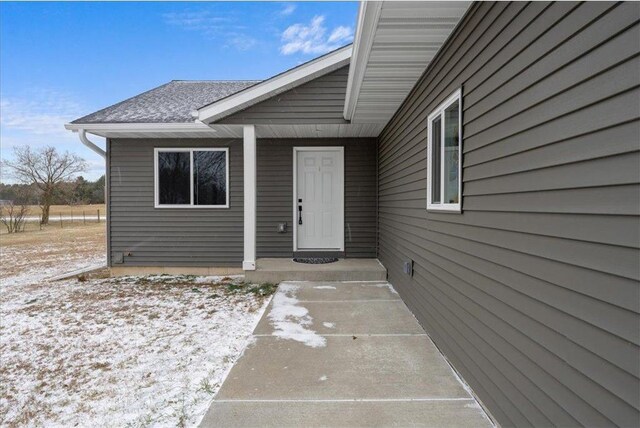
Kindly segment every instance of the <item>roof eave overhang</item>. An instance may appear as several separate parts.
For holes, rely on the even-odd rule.
[[[69,123],[64,125],[65,129],[76,132],[80,130],[84,130],[88,131],[93,130],[138,130],[140,131],[151,130],[155,131],[160,130],[172,131],[173,130],[212,130],[207,124],[196,122],[190,123],[136,123]]]
[[[182,134],[187,135],[192,134],[215,135],[218,130],[198,121],[190,123],[69,123],[64,125],[66,129],[75,132],[85,131],[85,132],[104,137],[109,137],[110,135],[133,134],[139,134],[143,135],[148,133],[165,134],[169,135]]]
[[[375,31],[376,31],[382,8],[382,1],[360,1],[356,31],[354,39],[352,59],[349,71],[344,109],[343,113],[345,120],[349,121],[352,119],[366,68],[373,44]]]
[[[354,50],[349,70],[343,115],[349,123],[373,123],[386,125],[393,116],[419,80],[459,26],[472,3],[468,1],[428,2],[375,2],[361,1],[358,16],[357,27],[354,42]]]
[[[197,110],[197,119],[205,124],[214,122],[272,97],[307,82],[336,70],[350,63],[352,52],[352,46],[347,46],[321,57],[262,82],[230,96],[203,107]]]

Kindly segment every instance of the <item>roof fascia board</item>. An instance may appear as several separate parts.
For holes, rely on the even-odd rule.
[[[148,136],[150,134],[158,136],[164,136],[173,137],[177,135],[214,138],[227,138],[226,132],[222,131],[224,135],[219,135],[217,130],[205,124],[198,122],[192,123],[76,123],[65,124],[65,128],[76,133],[80,133],[84,132],[106,138],[123,136],[123,134],[132,135]],[[227,125],[226,128],[234,128]]]
[[[380,17],[383,3],[382,1],[360,1],[356,34],[353,45],[354,50],[348,76],[345,104],[343,113],[345,120],[351,121],[354,113],[369,58],[373,44],[375,34]]]
[[[204,123],[210,123],[251,106],[313,79],[329,73],[349,64],[352,52],[352,46],[348,46],[283,73],[197,110],[199,120]]]
[[[203,123],[197,122],[191,123],[84,123],[69,123],[64,125],[66,129],[76,132],[83,130],[88,132],[95,131],[107,131],[130,132],[143,132],[147,131],[158,132],[200,131],[207,131],[216,132],[211,127]]]

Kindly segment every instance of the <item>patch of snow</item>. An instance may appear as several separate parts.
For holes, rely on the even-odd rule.
[[[206,283],[219,282],[223,280],[224,279],[230,279],[234,281],[238,280],[243,279],[243,275],[231,275],[227,276],[208,276],[196,277],[194,280],[195,283]]]
[[[61,248],[60,244],[52,243],[51,244],[6,246],[0,246],[0,256],[2,260],[0,267],[0,291],[4,292],[5,288],[23,286],[71,271],[88,268],[92,266],[106,264],[106,255],[102,248],[95,250],[92,243],[83,244],[78,242],[73,248]]]
[[[385,287],[389,289],[392,293],[397,295],[398,293],[390,283],[386,282],[387,283],[376,283],[362,284],[363,287],[376,287],[383,288]]]
[[[283,339],[294,340],[302,343],[307,346],[314,347],[322,347],[326,346],[326,339],[318,334],[314,331],[308,328],[312,324],[313,318],[308,314],[308,309],[300,305],[296,295],[300,286],[288,283],[281,283],[273,299],[273,303],[270,311],[268,317],[274,329],[273,335]]]
[[[335,324],[330,322],[323,322],[323,326],[327,328],[335,328]]]
[[[3,248],[0,270],[0,314],[0,375],[2,379],[2,393],[0,397],[0,419],[3,425],[56,426],[197,426],[228,372],[250,341],[251,334],[269,299],[242,291],[232,291],[218,282],[222,278],[164,275],[50,282],[44,278],[104,261],[104,248],[76,253],[47,244],[38,248],[16,247]],[[9,269],[5,263],[23,263]]]
[[[330,290],[328,289],[335,290],[336,288],[335,286],[331,286],[325,285],[327,286],[315,286],[312,288],[317,289],[323,289]]]

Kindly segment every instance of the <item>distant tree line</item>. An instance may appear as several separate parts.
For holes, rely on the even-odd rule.
[[[100,204],[104,203],[105,191],[105,175],[94,181],[89,181],[80,175],[74,181],[65,181],[60,183],[52,194],[51,205],[71,205]],[[38,205],[41,203],[41,193],[35,184],[8,184],[0,183],[0,200],[5,200],[12,201],[17,204]]]
[[[18,185],[8,185],[9,189],[14,191],[0,198],[7,198],[10,205],[21,205],[22,209],[14,212],[22,212],[27,201],[36,203],[41,207],[41,224],[48,224],[51,204],[77,204],[104,201],[104,176],[92,184],[78,174],[86,171],[87,167],[86,161],[78,155],[67,152],[61,153],[53,146],[47,146],[37,149],[33,149],[29,146],[15,146],[13,150],[13,159],[5,159],[0,162],[3,173],[17,181]],[[4,208],[6,201],[0,207],[2,211],[2,216],[6,216],[10,210]]]

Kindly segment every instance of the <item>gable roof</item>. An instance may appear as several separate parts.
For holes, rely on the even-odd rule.
[[[195,81],[175,80],[133,97],[80,118],[73,121],[72,124],[121,123],[193,123],[195,118],[190,114],[199,107],[231,95],[256,84],[261,81]]]
[[[215,101],[198,109],[198,120],[205,123],[211,123],[286,91],[301,85],[307,82],[332,72],[349,64],[352,51],[352,45],[347,45],[267,79],[241,91]]]

